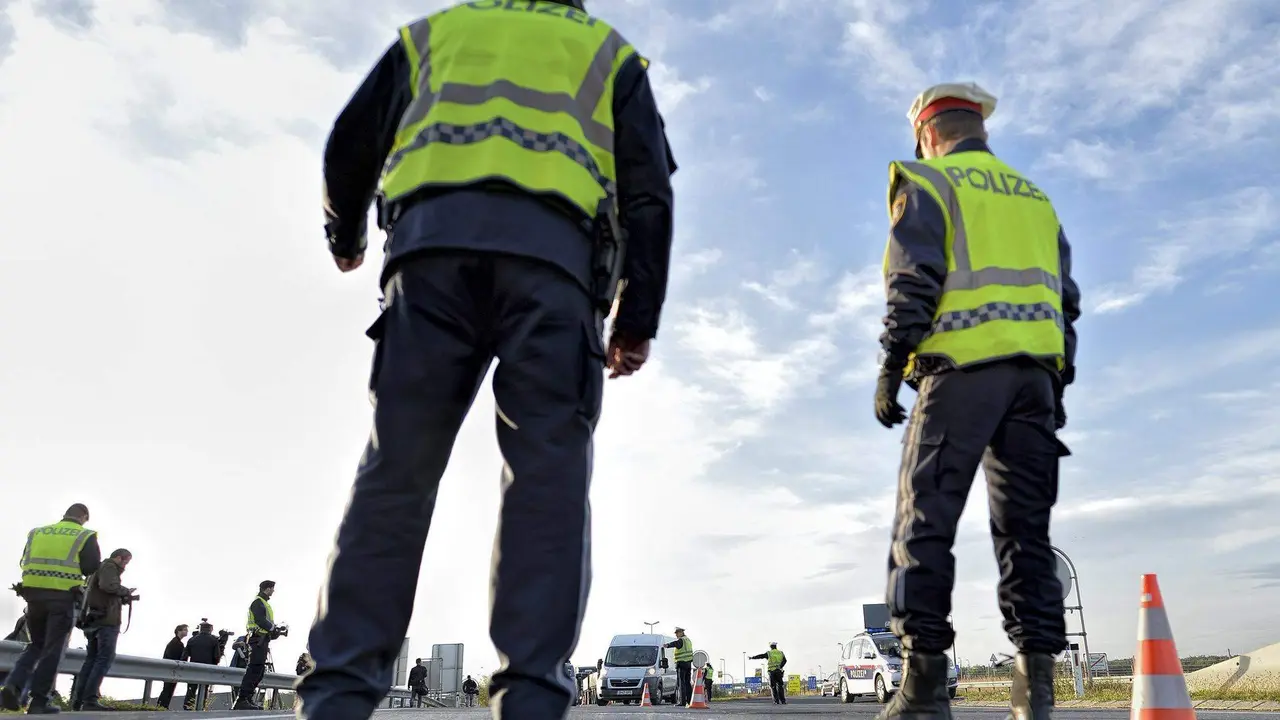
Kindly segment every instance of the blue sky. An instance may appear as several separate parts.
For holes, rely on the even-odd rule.
[[[594,592],[575,662],[594,663],[612,634],[680,624],[733,675],[742,655],[776,639],[801,669],[833,668],[836,646],[859,628],[861,603],[881,600],[900,435],[878,427],[869,412],[879,320],[887,163],[913,150],[904,114],[915,94],[934,82],[975,80],[1000,98],[991,129],[993,148],[1051,195],[1072,241],[1085,304],[1077,385],[1067,393],[1069,458],[1053,538],[1078,564],[1093,651],[1132,655],[1139,574],[1159,572],[1182,653],[1249,650],[1278,640],[1280,441],[1276,441],[1280,318],[1272,302],[1280,261],[1274,158],[1280,158],[1280,9],[1264,0],[974,2],[964,5],[917,1],[593,0],[591,10],[614,23],[654,62],[650,71],[678,161],[676,271],[654,359],[636,378],[608,383],[593,495],[596,534]],[[90,504],[104,543],[135,552],[129,575],[148,599],[121,651],[157,655],[171,626],[205,616],[234,627],[262,577],[278,580],[277,615],[305,628],[368,425],[366,324],[376,315],[376,257],[355,275],[338,276],[324,251],[319,208],[319,155],[330,120],[402,23],[445,2],[276,0],[206,4],[152,0],[107,4],[67,0],[0,4],[0,138],[6,159],[0,220],[14,239],[0,273],[0,334],[9,339],[0,386],[0,473],[6,478],[0,540],[16,560],[24,533],[78,500]],[[414,656],[438,642],[466,642],[468,673],[494,667],[486,629],[488,567],[500,469],[486,391],[463,431],[439,501],[412,630]],[[994,598],[995,575],[979,482],[961,530],[955,611],[961,657],[977,660],[1005,650]],[[271,503],[271,522],[249,530],[244,507]],[[276,657],[293,661],[306,634],[281,642]],[[0,622],[18,614],[16,601],[0,597]]]

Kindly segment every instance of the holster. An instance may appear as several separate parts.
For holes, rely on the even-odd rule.
[[[607,318],[624,288],[625,282],[622,277],[627,247],[627,233],[621,226],[614,198],[606,198],[599,205],[592,223],[593,236],[592,279],[592,295],[599,311]]]

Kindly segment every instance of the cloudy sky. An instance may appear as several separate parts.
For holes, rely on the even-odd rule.
[[[910,156],[912,140],[903,116],[914,94],[935,81],[976,80],[1000,97],[992,145],[1052,195],[1072,241],[1086,304],[1077,384],[1067,395],[1071,446],[1053,538],[1078,564],[1093,651],[1132,655],[1139,574],[1159,572],[1182,653],[1244,651],[1279,640],[1280,425],[1280,314],[1273,299],[1280,266],[1275,158],[1280,157],[1280,9],[1266,0],[1048,0],[957,4],[917,0],[593,0],[592,10],[617,25],[646,55],[679,162],[676,272],[653,361],[637,377],[608,383],[594,479],[595,585],[575,662],[593,664],[612,634],[680,624],[736,677],[742,657],[777,639],[798,671],[834,667],[837,644],[861,627],[860,604],[881,601],[900,433],[883,430],[871,417],[888,160]],[[275,648],[285,667],[302,651],[322,570],[369,424],[367,326],[377,313],[376,256],[357,274],[337,274],[324,248],[319,206],[319,156],[329,123],[401,23],[447,3],[436,0],[9,1],[0,3],[0,226],[8,231],[0,280],[5,365],[0,373],[0,544],[16,563],[27,528],[56,520],[69,502],[88,502],[105,547],[127,546],[135,555],[126,577],[143,595],[121,652],[158,656],[173,625],[207,618],[237,629],[260,579],[277,580],[276,615],[300,630]],[[464,429],[441,494],[412,627],[412,655],[429,655],[432,642],[466,642],[467,672],[488,672],[497,662],[487,637],[487,576],[501,468],[486,391]],[[1008,649],[998,618],[983,489],[976,489],[961,532],[955,612],[961,657],[978,661]],[[2,596],[0,622],[12,622],[21,606]]]

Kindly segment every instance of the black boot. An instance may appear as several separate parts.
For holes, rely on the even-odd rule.
[[[42,699],[32,699],[26,710],[27,714],[57,714],[62,711],[59,707],[50,703],[47,698]]]
[[[903,678],[900,688],[888,705],[878,716],[876,720],[952,720],[950,699],[946,687],[951,660],[944,654],[928,654],[903,650]]]
[[[1055,703],[1054,692],[1054,678],[1055,662],[1052,656],[1045,654],[1026,654],[1020,653],[1015,656],[1014,671],[1011,689],[1011,707],[1010,720],[1051,720]]]

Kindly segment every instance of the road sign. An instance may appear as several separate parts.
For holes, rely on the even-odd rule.
[[[1094,676],[1109,676],[1109,663],[1107,653],[1089,653],[1088,660],[1090,671]]]
[[[1062,589],[1062,598],[1065,600],[1070,594],[1073,586],[1071,569],[1064,556],[1055,552],[1055,573],[1061,583]]]
[[[790,694],[796,694],[801,692],[801,677],[798,675],[789,675],[787,682],[787,692]]]

